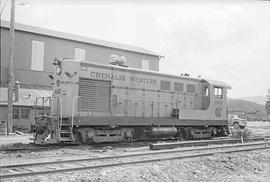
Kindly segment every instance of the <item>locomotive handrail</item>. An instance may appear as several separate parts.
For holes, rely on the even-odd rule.
[[[62,103],[62,99],[60,95],[58,95],[53,97],[58,98],[59,98],[60,102],[61,102],[60,109],[60,127],[61,129],[63,115],[62,111],[63,111]],[[57,107],[57,109],[58,109],[58,108]]]
[[[74,114],[75,110],[74,112],[75,108],[75,100],[80,98],[82,96],[75,96],[74,98],[73,96],[72,107],[72,121],[71,125],[73,129],[74,120],[74,116],[75,112]]]
[[[93,113],[104,112],[111,112],[112,115],[112,106],[113,98],[107,98],[101,97],[89,98],[81,96],[75,96],[73,97],[72,108],[72,125],[74,124],[75,110],[76,100],[78,100],[78,113],[83,111],[83,115],[87,113],[87,116],[93,116]],[[168,109],[171,108],[178,109],[179,107],[179,100],[180,99],[176,98],[172,100],[174,101],[162,101],[144,100],[124,99],[119,100],[118,99],[117,104],[123,104],[119,111],[122,111],[124,116],[127,113],[125,113],[132,104],[144,104],[143,108],[149,105],[147,104],[149,104],[153,107],[157,107],[158,112],[157,110],[158,114],[161,108],[161,107],[165,106],[167,110]],[[191,100],[192,103],[186,103],[189,105],[184,106],[184,108],[186,107],[191,108],[196,110],[196,97],[199,97],[194,95]],[[103,103],[107,102],[105,104],[109,107],[101,108],[99,107],[100,102]],[[81,104],[82,99],[84,101],[82,105]],[[152,107],[152,111],[153,113],[153,109]],[[166,111],[167,112],[170,110]]]
[[[138,102],[142,102],[143,104],[143,102],[148,103],[166,103],[171,105],[173,103],[171,102],[162,102],[164,101],[157,102],[150,100],[144,100],[146,101],[138,100],[140,101],[136,100],[126,99],[122,101],[134,101],[134,103]]]
[[[58,96],[61,103],[60,108],[60,125],[62,125],[63,111],[62,113],[63,110],[62,99],[59,94]]]
[[[111,103],[113,100],[113,98],[104,98],[98,97],[100,98],[95,97],[95,100],[90,100],[93,98],[87,98],[89,99],[85,100],[87,105],[86,106],[82,111],[88,113],[88,117],[91,112],[93,117],[93,112],[104,112],[108,111],[108,112],[112,111],[111,108]],[[125,113],[127,109],[129,104],[136,104],[140,103],[145,105],[146,104],[148,105],[149,104],[153,107],[154,104],[157,105],[159,111],[160,104],[163,105],[165,105],[165,107],[175,105],[176,108],[178,108],[177,101],[173,103],[172,102],[158,101],[160,102],[149,100],[139,100],[141,101],[130,99],[122,99],[124,100],[120,100],[116,103],[120,104],[123,103],[124,105],[123,112],[124,116],[126,113]],[[101,111],[95,110],[99,108],[97,106],[96,108],[96,103],[100,102],[98,101],[104,102],[104,101],[108,102],[109,107],[108,110]],[[83,99],[83,97],[81,96],[75,96],[74,98],[73,96],[72,114],[72,124],[74,123],[75,111],[75,103],[77,99]],[[79,111],[82,109],[80,105],[78,105]],[[88,102],[92,102],[91,101],[93,102],[91,106],[90,106]],[[78,104],[80,104],[79,102]]]
[[[135,100],[129,99],[125,99],[120,101],[119,102],[123,101],[121,102],[129,101],[133,101],[135,103],[139,102],[144,103],[163,103],[171,105],[172,103],[172,102],[158,101],[160,102],[149,100]],[[102,97],[98,98],[96,97],[95,99],[106,101],[111,101],[114,99],[110,98],[108,99],[104,98],[100,98]],[[82,96],[76,96],[73,98],[78,98]]]
[[[37,111],[38,109],[42,109],[43,114],[50,114],[50,112],[48,113],[46,112],[46,108],[50,108],[51,106],[51,101],[52,97],[50,96],[48,97],[35,97],[34,106],[35,117],[39,116],[38,115]],[[38,101],[41,100],[41,102]],[[39,104],[40,103],[42,104]]]

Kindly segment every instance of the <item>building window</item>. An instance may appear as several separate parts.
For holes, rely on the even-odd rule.
[[[145,70],[149,70],[149,60],[142,59],[142,69]]]
[[[30,109],[28,108],[21,108],[21,119],[30,119]]]
[[[218,98],[222,98],[223,92],[223,88],[219,87],[214,87],[214,96]]]
[[[162,81],[161,79],[160,84],[160,90],[167,90],[167,91],[171,90],[171,85],[170,81]]]
[[[177,92],[183,92],[184,88],[184,84],[183,83],[175,82],[174,85],[174,91]]]
[[[77,48],[75,48],[75,59],[81,60],[85,60],[85,49]]]
[[[191,84],[187,84],[187,89],[186,87],[187,90],[186,91],[190,93],[195,93],[195,85]]]
[[[20,119],[19,116],[20,116],[20,112],[19,108],[13,108],[13,119]]]
[[[40,41],[37,41],[33,40],[32,43],[32,53],[31,68],[32,70],[43,71],[44,67],[44,42]]]

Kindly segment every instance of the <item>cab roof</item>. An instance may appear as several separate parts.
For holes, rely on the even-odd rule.
[[[205,80],[205,78],[203,81],[207,82],[212,85],[225,88],[230,89],[231,89],[231,86],[226,83],[220,81],[212,80],[207,80],[209,79]]]

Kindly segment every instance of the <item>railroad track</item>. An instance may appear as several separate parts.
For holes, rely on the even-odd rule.
[[[119,147],[126,147],[133,146],[131,147],[142,146],[146,146],[153,142],[157,141],[155,140],[146,140],[144,141],[131,141],[127,142],[111,143],[99,143],[101,144],[86,143],[82,145],[74,144],[56,143],[58,144],[49,144],[41,145],[33,144],[26,146],[28,145],[21,147],[12,147],[0,148],[0,152],[9,152],[28,151],[41,151],[57,149],[77,148],[81,146],[89,146],[95,150],[96,149],[98,149],[103,148],[108,146]],[[177,141],[175,140],[165,140],[168,141]]]
[[[93,158],[85,158],[69,160],[57,161],[44,162],[32,163],[16,164],[10,165],[0,166],[1,176],[0,174],[0,179],[14,178],[37,175],[43,175],[55,173],[59,173],[75,171],[116,166],[154,162],[165,160],[189,158],[214,155],[214,154],[227,153],[247,151],[263,149],[269,149],[270,147],[269,143],[264,141],[265,142],[258,142],[239,144],[220,146],[208,146],[178,149],[167,150],[146,152],[142,153],[129,154],[114,156],[99,157]]]
[[[208,140],[190,141],[175,142],[167,143],[158,143],[150,144],[149,146],[150,150],[156,150],[167,149],[171,149],[179,147],[183,147],[200,146],[214,145],[221,144],[231,144],[249,142],[261,141],[265,141],[266,139],[266,137],[252,137],[248,138],[242,138],[244,139],[238,138],[228,138],[218,139]]]
[[[92,144],[88,145],[88,144],[83,145],[65,144],[49,144],[44,146],[40,145],[33,144],[31,145],[22,147],[0,148],[0,152],[9,152],[36,151],[42,151],[58,149],[75,148],[77,148],[81,146],[90,146],[94,149],[93,150],[106,147],[106,146],[110,145],[114,147],[128,147],[133,146],[131,147],[142,146],[147,146],[153,142],[156,142],[152,140],[148,140],[150,141],[138,141],[132,142],[114,143],[96,144]],[[227,141],[227,143],[232,143],[237,140],[237,139],[229,137],[216,137],[218,138],[213,138],[207,142],[206,142],[206,144],[210,144],[217,143],[216,141],[218,140],[222,141],[218,143],[222,143],[223,141]],[[270,136],[260,135],[255,135],[251,137],[244,139],[244,140],[248,142],[251,141],[262,141],[266,139],[266,138],[270,138]],[[185,145],[185,147],[192,146],[202,146],[202,142],[206,141],[205,140],[201,140],[195,141],[192,140],[188,141],[183,141],[191,144],[189,144]],[[167,140],[163,142],[175,142],[178,140]]]

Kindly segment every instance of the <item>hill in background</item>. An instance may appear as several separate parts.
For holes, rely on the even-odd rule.
[[[236,99],[228,98],[228,108],[229,112],[234,111],[242,111],[246,113],[254,113],[258,110],[259,111],[255,114],[250,114],[250,116],[255,117],[261,117],[266,116],[266,114],[265,105],[260,104],[253,102],[240,99]]]
[[[267,101],[267,97],[265,96],[252,96],[248,97],[242,97],[238,99],[248,101],[254,102],[261,105],[265,105],[266,101]]]

